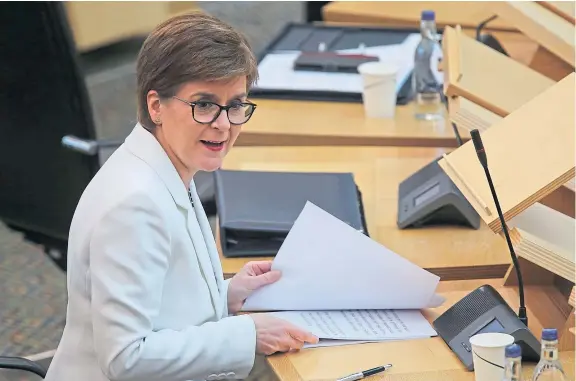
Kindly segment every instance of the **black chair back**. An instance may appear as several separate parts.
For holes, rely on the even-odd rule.
[[[63,147],[61,141],[63,136],[70,135],[85,139],[95,139],[95,128],[85,82],[77,61],[76,50],[62,2],[0,2],[0,219],[11,228],[24,233],[26,239],[42,245],[47,249],[57,250],[65,256],[57,261],[58,265],[65,270],[65,257],[69,227],[79,197],[100,166],[97,156],[82,155]]]

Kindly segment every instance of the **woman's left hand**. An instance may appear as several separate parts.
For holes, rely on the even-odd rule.
[[[248,296],[253,292],[263,286],[276,282],[280,277],[280,272],[275,270],[271,270],[272,261],[253,261],[245,264],[239,272],[231,278],[228,290],[228,308],[229,314],[234,314],[240,310]]]

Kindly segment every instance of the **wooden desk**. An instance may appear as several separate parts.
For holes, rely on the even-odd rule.
[[[396,223],[398,186],[400,182],[444,152],[442,149],[419,148],[371,147],[234,147],[224,161],[223,169],[251,170],[352,172],[363,196],[366,218],[369,232],[372,238],[416,264],[438,275],[444,280],[503,277],[511,261],[503,239],[490,231],[487,226],[482,226],[480,230],[466,228],[442,227],[408,230],[398,230]],[[221,256],[223,270],[226,276],[234,275],[247,261],[255,258],[225,258]]]
[[[367,369],[386,363],[392,363],[393,367],[387,372],[370,377],[374,380],[399,381],[474,381],[474,373],[466,371],[462,364],[440,337],[435,338],[332,347],[307,349],[287,354],[277,354],[268,357],[268,363],[281,381],[293,381],[332,380],[363,369]],[[483,284],[489,284],[495,287],[515,311],[518,307],[518,296],[515,288],[501,287],[502,280],[478,280],[476,281],[463,281],[441,282],[437,290],[447,298],[444,305],[438,308],[423,311],[430,322],[471,291]],[[569,379],[574,379],[574,351],[560,352],[560,358]],[[539,338],[542,327],[542,323],[534,317],[528,307],[530,329]],[[523,371],[526,380],[530,379],[534,364],[523,363]],[[526,296],[527,305],[530,304],[529,289]],[[547,305],[542,305],[538,308],[546,309]]]
[[[434,10],[438,27],[450,26],[461,24],[463,28],[475,29],[479,24],[494,14],[487,3],[483,2],[467,1],[446,2],[440,1],[424,1],[404,2],[382,1],[367,3],[361,3],[353,1],[335,1],[323,6],[323,17],[325,21],[369,22],[398,27],[419,27],[421,11],[427,9]],[[500,19],[495,19],[486,26],[486,30],[518,31],[514,26]]]
[[[324,21],[329,22],[364,24],[393,27],[407,27],[419,29],[421,10],[430,9],[436,11],[436,21],[438,27],[461,25],[464,33],[475,37],[475,28],[483,21],[494,15],[491,4],[484,2],[470,2],[466,1],[448,2],[435,1],[399,2],[384,1],[374,2],[335,1],[330,3],[323,7]],[[538,49],[538,44],[518,31],[512,24],[497,17],[486,26],[485,31],[497,38],[512,58],[524,64],[529,65]]]
[[[395,119],[365,119],[363,105],[358,103],[291,101],[260,99],[252,99],[259,106],[250,121],[244,125],[236,145],[249,146],[332,146],[336,145],[379,146],[457,147],[457,143],[452,127],[447,121],[437,122],[416,120],[413,116],[411,105],[397,107]],[[470,134],[464,129],[459,129],[460,134],[466,141]]]

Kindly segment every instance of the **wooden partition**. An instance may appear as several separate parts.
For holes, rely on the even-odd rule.
[[[97,1],[70,1],[64,3],[65,9],[78,52],[83,52],[95,49],[133,37],[144,36],[150,32],[155,26],[170,17],[182,13],[197,10],[197,4],[192,1],[184,1],[180,2],[168,1],[135,2],[121,1],[113,2],[105,1],[101,2]]]
[[[443,41],[443,57],[442,66],[444,74],[444,93],[448,98],[457,96],[464,98],[501,117],[505,117],[553,85],[554,81],[524,65],[494,50],[463,33],[460,27],[448,27],[444,30]]]
[[[574,133],[575,95],[574,73],[500,121],[482,134],[492,177],[497,192],[504,217],[509,220],[574,178],[575,137]],[[472,142],[468,142],[454,151],[439,163],[471,203],[486,223],[498,234],[501,230],[501,226],[483,168],[480,164]]]
[[[575,70],[575,39],[574,2],[540,1],[504,1],[502,2],[490,2],[490,7],[498,17],[515,27],[532,40],[538,43],[539,47],[530,63],[531,67],[555,80],[560,80]]]

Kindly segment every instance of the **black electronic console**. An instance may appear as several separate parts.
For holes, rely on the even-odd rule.
[[[489,285],[484,285],[473,291],[445,312],[432,323],[438,334],[458,357],[468,370],[474,370],[473,362],[472,349],[469,339],[473,336],[480,333],[496,332],[509,334],[513,336],[516,344],[520,345],[522,349],[522,361],[537,362],[540,358],[540,342],[519,319],[516,314],[496,290]]]
[[[480,163],[484,169],[491,191],[516,272],[518,280],[518,287],[520,303],[519,311],[517,315],[495,289],[487,285],[478,288],[459,301],[434,321],[433,325],[438,333],[469,370],[473,370],[473,364],[472,349],[469,340],[474,334],[490,332],[498,332],[513,335],[516,344],[522,347],[523,361],[539,361],[541,344],[528,328],[528,321],[524,299],[524,289],[521,270],[507,228],[490,174],[486,152],[481,139],[479,131],[475,129],[471,131],[472,140]]]
[[[398,195],[397,225],[400,229],[442,225],[461,226],[476,229],[480,228],[480,217],[473,207],[450,178],[438,164],[439,157],[416,172],[399,184]]]

